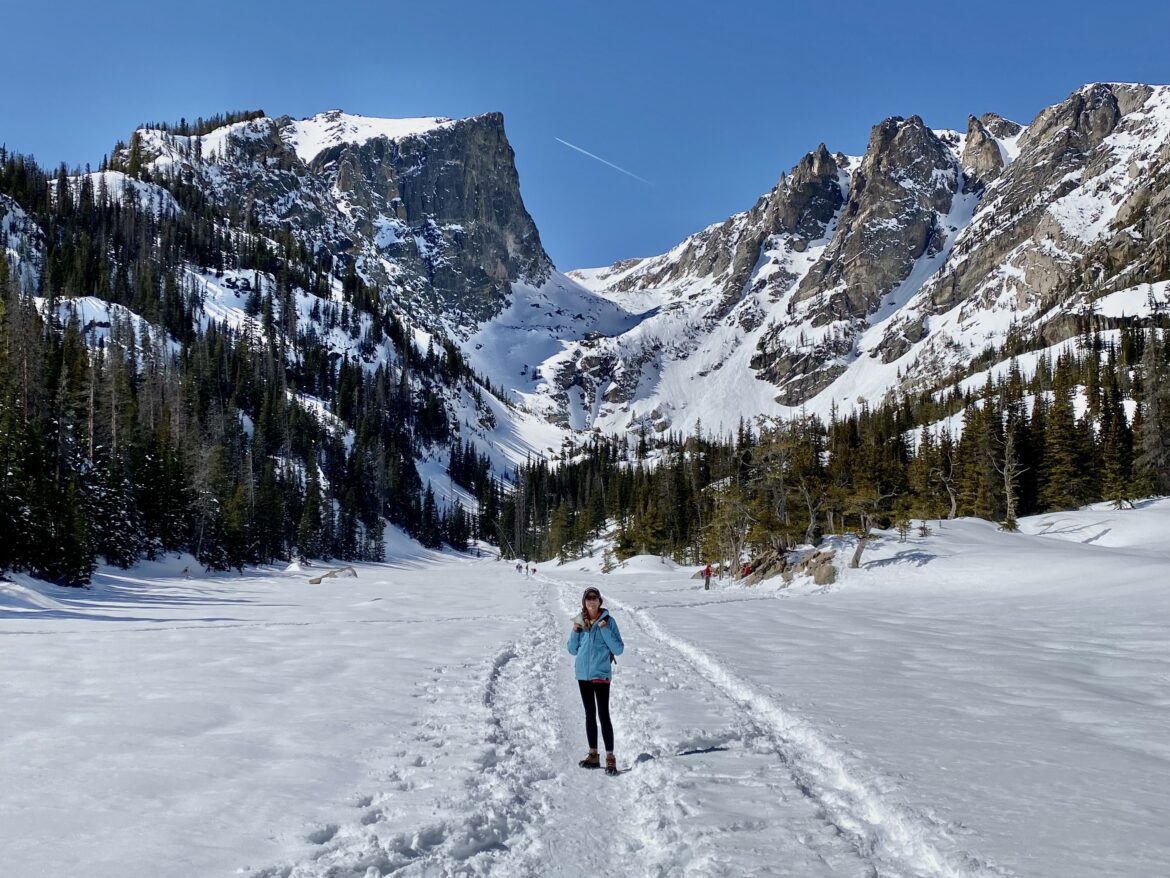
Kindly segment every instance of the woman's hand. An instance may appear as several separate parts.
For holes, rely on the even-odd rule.
[[[603,628],[607,626],[607,619],[603,619],[598,623],[600,628]]]

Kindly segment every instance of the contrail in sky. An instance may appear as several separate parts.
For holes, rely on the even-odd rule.
[[[600,162],[648,185],[653,186],[652,182],[641,177],[625,169],[558,137],[554,137],[558,142]]]

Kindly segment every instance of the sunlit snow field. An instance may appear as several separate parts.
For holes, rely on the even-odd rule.
[[[183,579],[183,559],[99,573],[91,591],[61,589],[25,580],[0,584],[0,871],[6,878],[168,876],[580,875],[1155,876],[1170,862],[1170,500],[1119,513],[1103,507],[1027,519],[1015,536],[978,521],[948,522],[925,537],[887,535],[833,586],[743,587],[719,581],[706,593],[690,569],[642,557],[605,576],[596,558],[522,577],[509,562],[427,553],[397,537],[388,565],[357,565],[358,576],[308,584],[321,567]],[[613,685],[620,777],[575,768],[584,750],[581,711],[564,639],[585,583],[600,586],[628,644]]]

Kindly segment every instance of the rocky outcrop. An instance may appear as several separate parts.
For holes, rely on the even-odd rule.
[[[504,307],[512,280],[526,280],[536,287],[547,278],[552,266],[542,247],[538,231],[521,198],[514,154],[505,134],[502,114],[489,113],[398,139],[374,138],[363,143],[342,143],[318,154],[308,168],[330,182],[349,210],[355,231],[376,243],[379,253],[413,268],[416,273],[426,277],[444,309],[461,312],[477,322],[488,319]]]
[[[769,234],[788,233],[806,241],[821,237],[843,202],[842,192],[838,179],[840,167],[823,142],[815,151],[805,155],[792,171],[768,197],[764,215],[764,228]]]
[[[891,289],[905,278],[915,260],[929,250],[940,248],[947,231],[940,227],[939,217],[948,213],[960,180],[953,154],[916,115],[907,120],[895,116],[874,127],[865,156],[853,176],[849,196],[834,241],[804,278],[795,294],[797,303],[821,296],[825,298],[824,306],[813,315],[814,324],[868,315]]]
[[[298,153],[298,122],[287,117],[252,119],[202,137],[177,137],[157,131],[140,132],[153,165],[162,171],[179,165],[213,197],[231,206],[263,228],[287,230],[313,251],[326,250],[339,277],[351,265],[370,281],[382,287],[424,326],[473,326],[494,316],[507,304],[513,282],[524,281],[538,287],[553,271],[534,222],[523,205],[512,149],[506,137],[502,114],[489,113],[463,120],[444,120],[398,135],[344,136],[347,122],[377,123],[333,111],[311,119],[316,131],[341,131],[312,155]]]
[[[967,136],[961,159],[965,175],[963,192],[971,192],[983,189],[1001,173],[1006,163],[1003,152],[998,140],[992,136],[981,120],[969,115]]]
[[[832,562],[836,554],[834,550],[816,550],[796,561],[793,553],[778,551],[770,551],[750,561],[748,565],[749,573],[739,579],[745,585],[753,586],[778,576],[782,577],[785,587],[792,584],[797,576],[809,576],[817,586],[835,583],[838,571]]]

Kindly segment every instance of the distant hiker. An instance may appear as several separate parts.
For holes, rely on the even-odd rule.
[[[712,569],[709,562],[704,569],[703,573],[704,579],[704,586],[705,590],[710,590],[710,582],[712,574]]]
[[[569,636],[567,646],[569,652],[575,656],[575,672],[585,710],[588,753],[578,764],[584,768],[601,768],[597,742],[597,724],[599,719],[606,752],[605,770],[607,774],[617,774],[613,729],[609,712],[609,701],[613,662],[625,649],[616,621],[603,606],[603,601],[598,588],[588,587],[583,594],[581,614],[573,618],[573,628]]]
[[[531,574],[536,577],[537,571],[536,565],[532,565],[531,570]]]

